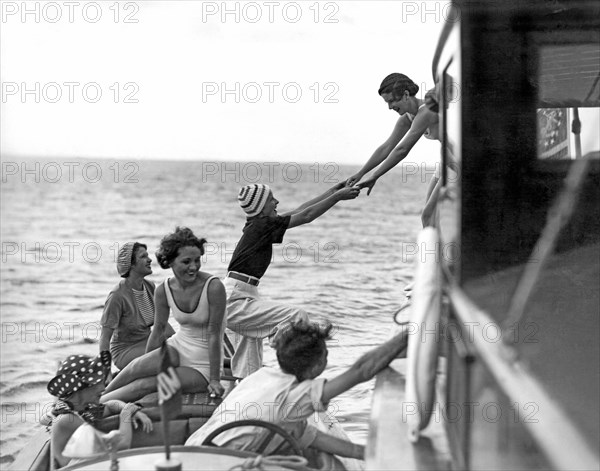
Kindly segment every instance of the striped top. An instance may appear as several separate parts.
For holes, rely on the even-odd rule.
[[[154,307],[153,302],[149,293],[144,284],[143,289],[139,290],[132,289],[134,296],[135,302],[139,310],[146,325],[149,326],[153,325],[154,321]]]

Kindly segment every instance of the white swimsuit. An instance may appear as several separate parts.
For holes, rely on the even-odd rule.
[[[166,343],[178,351],[180,359],[180,365],[196,369],[209,383],[210,377],[209,344],[209,305],[207,291],[210,282],[217,277],[213,276],[206,281],[196,309],[191,313],[181,311],[176,304],[169,285],[169,279],[165,279],[164,286],[168,304],[175,319],[180,326],[176,334],[168,339]],[[225,328],[226,316],[223,316],[223,323],[220,336],[222,336]],[[219,363],[222,371],[223,359],[223,352],[220,348],[221,359]]]
[[[425,131],[423,135],[426,139],[435,140],[439,140],[439,130],[437,125],[436,127],[432,128],[428,127]],[[406,114],[412,125],[416,115],[407,112]],[[419,110],[427,105],[423,104],[419,107]]]

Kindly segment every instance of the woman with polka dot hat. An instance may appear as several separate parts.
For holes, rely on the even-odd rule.
[[[71,355],[62,362],[55,377],[51,379],[47,386],[49,393],[58,398],[51,412],[51,419],[50,424],[52,428],[51,445],[56,467],[62,467],[68,464],[70,459],[63,455],[65,446],[76,430],[84,424],[94,425],[97,420],[111,415],[119,414],[120,418],[119,430],[122,435],[118,444],[118,449],[126,449],[131,445],[132,433],[132,425],[136,428],[140,425],[145,432],[150,432],[152,428],[152,422],[140,409],[137,405],[116,400],[110,401],[104,404],[99,403],[100,397],[110,376],[111,357],[109,351],[102,351],[98,357],[93,358],[86,355]]]

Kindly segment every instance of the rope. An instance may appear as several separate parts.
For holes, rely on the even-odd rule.
[[[248,458],[242,463],[234,466],[228,471],[265,471],[268,469],[278,469],[305,470],[308,463],[308,461],[303,457],[293,455],[289,456],[276,455],[266,456],[259,455],[259,456]]]

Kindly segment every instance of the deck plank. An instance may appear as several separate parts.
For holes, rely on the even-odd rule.
[[[366,452],[366,469],[373,470],[451,470],[451,457],[448,443],[441,414],[434,413],[428,426],[422,432],[418,442],[412,444],[408,439],[408,425],[406,419],[407,408],[403,407],[405,400],[405,385],[406,359],[397,359],[389,367],[377,375],[370,421]],[[436,403],[434,410],[441,411],[440,405]]]

